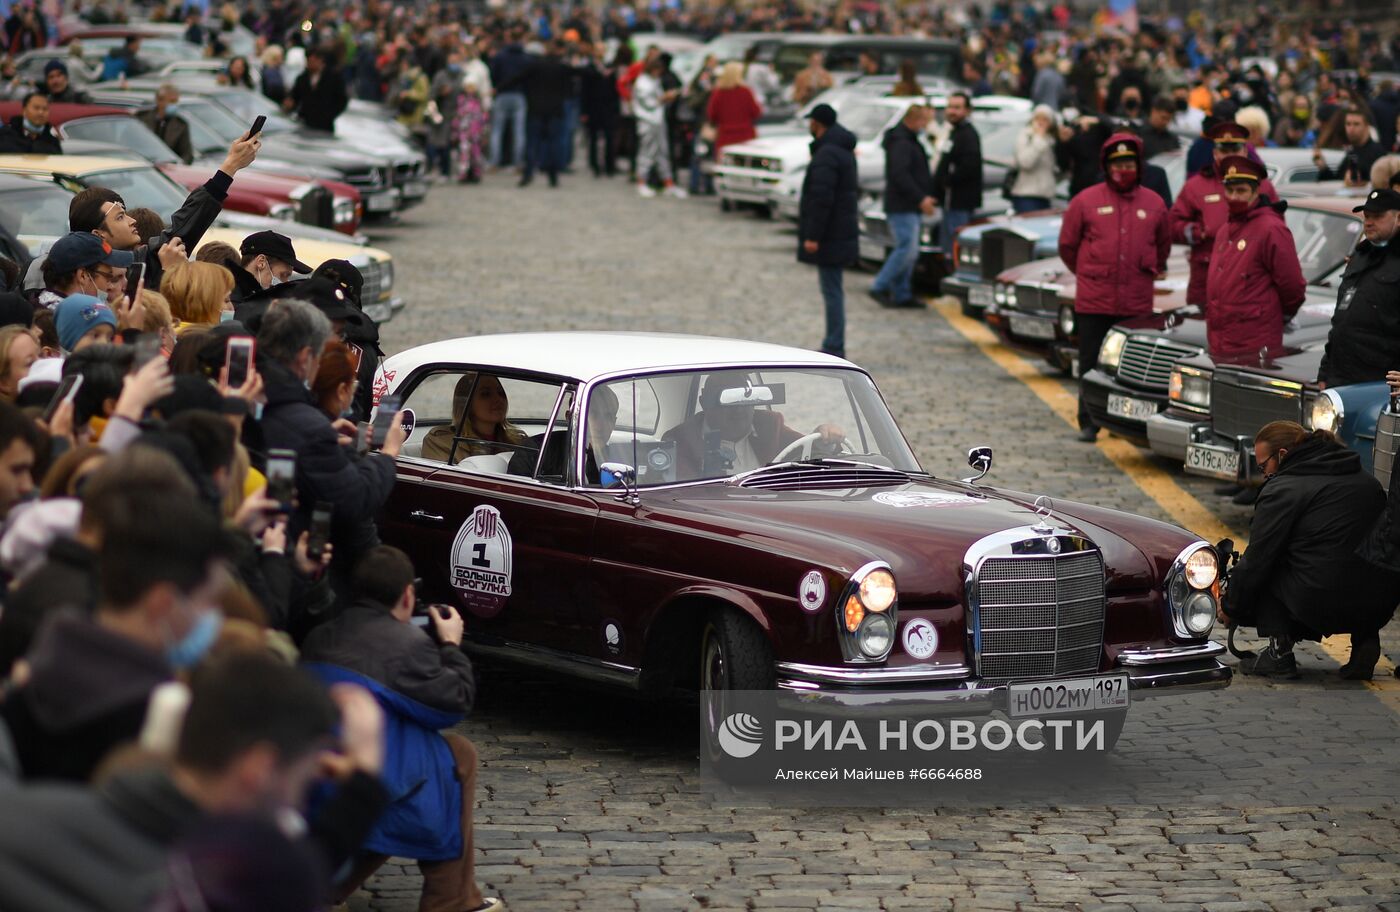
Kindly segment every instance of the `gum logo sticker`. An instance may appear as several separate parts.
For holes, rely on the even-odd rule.
[[[875,502],[898,508],[943,507],[966,506],[978,503],[977,499],[962,494],[949,492],[879,492],[872,497]]]
[[[827,592],[825,579],[819,571],[811,570],[803,578],[799,587],[799,601],[803,609],[810,612],[818,611],[824,605]]]

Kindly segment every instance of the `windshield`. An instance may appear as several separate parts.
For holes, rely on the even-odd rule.
[[[22,238],[27,242],[31,239],[51,240],[68,233],[68,207],[73,195],[55,185],[36,182],[34,186],[0,193],[0,224],[8,235]],[[32,254],[38,251],[31,249]]]
[[[219,105],[206,99],[181,98],[180,110],[187,120],[191,119],[190,115],[196,117],[220,138],[219,146],[225,146],[246,133],[249,125],[239,122],[231,112]]]
[[[168,221],[186,199],[187,192],[151,166],[134,169],[104,172],[83,178],[86,185],[104,187],[119,193],[128,208],[150,208]]]
[[[102,117],[71,120],[64,124],[63,129],[68,138],[96,141],[121,145],[152,162],[179,162],[179,157],[142,122],[133,117]]]
[[[1362,224],[1357,218],[1346,215],[1294,207],[1285,211],[1285,220],[1293,236],[1303,274],[1307,283],[1317,283],[1342,264],[1359,240]]]
[[[657,374],[613,381],[593,388],[588,404],[586,466],[619,463],[635,467],[639,486],[727,477],[774,463],[828,458],[853,461],[911,472],[922,471],[869,376],[852,369],[802,369],[780,368]]]
[[[854,134],[862,142],[879,140],[886,129],[896,118],[900,110],[884,105],[858,104],[849,104],[839,110],[839,122]]]
[[[269,99],[259,93],[247,91],[230,91],[213,95],[214,100],[250,125],[255,118],[262,115],[267,118],[262,132],[269,133],[280,133],[296,129],[296,124],[282,115],[279,108]]]

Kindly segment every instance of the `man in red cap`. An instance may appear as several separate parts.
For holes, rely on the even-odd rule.
[[[1111,326],[1124,319],[1152,314],[1155,278],[1164,272],[1171,243],[1167,208],[1159,194],[1141,186],[1142,142],[1136,135],[1116,132],[1100,149],[1106,180],[1083,190],[1073,198],[1063,219],[1059,240],[1059,254],[1076,278],[1075,312],[1078,331],[1080,378],[1097,365],[1099,349]],[[1099,430],[1084,402],[1081,382],[1079,413],[1080,440],[1093,443]]]
[[[1287,203],[1274,203],[1260,191],[1267,182],[1264,167],[1241,155],[1227,157],[1217,165],[1226,198],[1229,219],[1217,232],[1210,260],[1205,309],[1209,349],[1214,359],[1257,355],[1260,349],[1281,347],[1284,323],[1296,313],[1303,302],[1306,284],[1291,233],[1280,214]]]
[[[1173,242],[1190,245],[1190,273],[1187,297],[1188,304],[1205,305],[1207,278],[1215,236],[1229,216],[1223,183],[1219,176],[1222,161],[1231,155],[1246,156],[1248,132],[1245,127],[1231,121],[1217,124],[1206,133],[1214,145],[1213,163],[1188,179],[1171,208],[1170,221]],[[1258,188],[1259,192],[1271,200],[1278,200],[1277,192],[1265,176]]]

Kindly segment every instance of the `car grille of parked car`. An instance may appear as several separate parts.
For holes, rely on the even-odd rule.
[[[803,467],[761,472],[741,479],[738,483],[740,487],[782,491],[823,490],[854,488],[884,487],[903,484],[910,480],[910,476],[902,472],[887,469],[837,468],[807,468]]]
[[[1098,550],[1030,557],[990,557],[981,562],[975,584],[977,662],[980,676],[991,681],[1096,672],[1101,657],[1105,608],[1105,582],[1102,558]]]
[[[1178,361],[1197,354],[1202,350],[1193,346],[1172,342],[1160,337],[1145,335],[1130,335],[1123,348],[1117,373],[1119,380],[1147,389],[1159,391],[1164,394],[1168,391],[1171,369]]]
[[[1218,434],[1237,438],[1246,437],[1250,439],[1266,424],[1278,420],[1302,421],[1303,402],[1302,389],[1281,389],[1262,385],[1270,379],[1217,369],[1212,378],[1211,407],[1213,428]]]
[[[400,185],[421,177],[422,166],[422,162],[414,162],[410,163],[403,163],[395,165],[395,182]]]
[[[771,171],[775,170],[772,166],[774,160],[769,157],[738,154],[731,154],[726,157],[726,163],[738,168],[744,168]]]
[[[333,227],[335,223],[333,194],[325,187],[317,186],[304,193],[297,205],[297,221],[307,224],[328,228]]]
[[[361,292],[361,298],[362,304],[370,304],[378,301],[382,293],[383,269],[379,261],[371,260],[366,264],[358,267],[363,277],[363,284]]]
[[[1393,468],[1397,454],[1400,450],[1400,413],[1388,410],[1382,412],[1377,421],[1377,434],[1373,452],[1374,460],[1374,473],[1388,492]]]
[[[1058,286],[1044,287],[1027,284],[1015,286],[1014,292],[1016,309],[1027,313],[1058,314]]]
[[[1004,270],[1035,260],[1035,242],[1004,230],[989,230],[981,236],[981,275],[983,279],[994,280]]]

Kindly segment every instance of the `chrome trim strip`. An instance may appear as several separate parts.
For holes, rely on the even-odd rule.
[[[1146,666],[1220,656],[1226,652],[1226,647],[1222,644],[1211,641],[1185,646],[1154,647],[1142,649],[1121,651],[1118,656],[1118,664],[1122,666]]]
[[[850,669],[794,663],[778,663],[777,668],[780,674],[789,674],[799,678],[835,684],[866,685],[877,685],[887,683],[908,683],[926,681],[943,681],[967,679],[971,674],[971,669],[965,665],[934,666],[870,669]],[[797,688],[785,689],[806,689],[799,684]],[[789,682],[780,682],[779,687]]]
[[[463,639],[462,648],[471,653],[490,656],[525,665],[569,673],[593,681],[636,689],[640,688],[641,668],[514,641],[504,640],[497,643],[484,643],[467,637]]]

